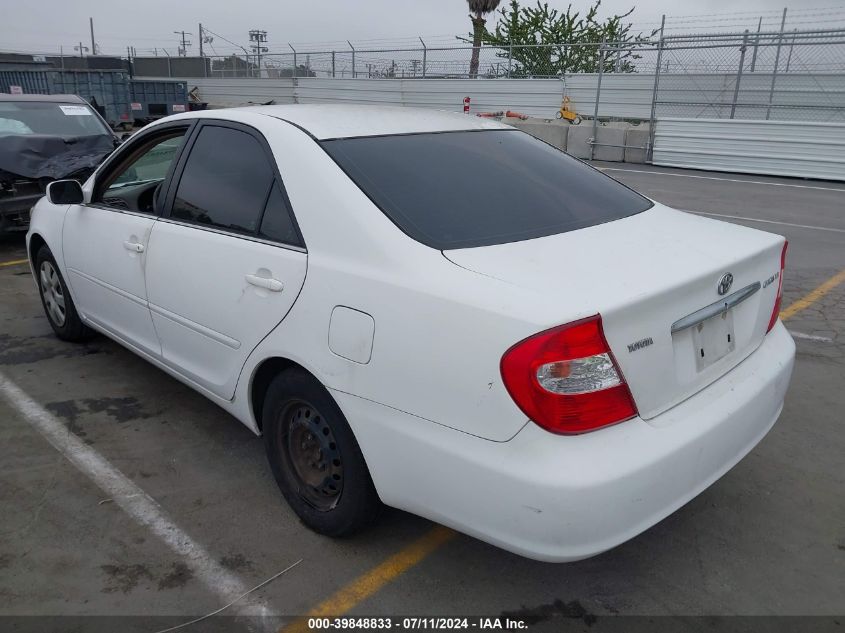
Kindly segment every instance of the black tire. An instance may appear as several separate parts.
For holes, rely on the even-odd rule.
[[[360,448],[344,416],[327,390],[312,376],[303,370],[289,369],[279,374],[270,384],[263,408],[262,417],[266,451],[276,481],[287,502],[306,526],[318,533],[334,537],[348,536],[367,526],[377,518],[382,507]]]
[[[47,319],[58,338],[66,341],[81,342],[89,340],[95,333],[81,321],[70,294],[56,262],[50,250],[46,245],[42,245],[36,253],[35,264],[35,275],[40,297]]]

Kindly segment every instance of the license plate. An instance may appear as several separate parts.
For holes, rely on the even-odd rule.
[[[727,310],[700,323],[693,327],[693,339],[696,358],[696,367],[699,372],[725,357],[735,349],[735,340],[733,320],[733,314],[731,310]]]

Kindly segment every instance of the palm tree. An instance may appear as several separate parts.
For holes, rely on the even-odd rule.
[[[496,10],[501,0],[467,0],[470,11],[470,17],[473,27],[473,49],[470,67],[470,77],[474,78],[478,75],[480,56],[480,51],[482,36],[485,31],[486,23],[484,16]]]

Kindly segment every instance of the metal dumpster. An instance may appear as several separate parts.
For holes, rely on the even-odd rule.
[[[129,75],[123,71],[31,70],[13,71],[0,71],[0,92],[13,93],[13,87],[19,88],[23,94],[74,94],[83,98],[99,111],[110,125],[115,127],[121,124],[130,124],[132,120],[130,106]]]
[[[131,113],[134,120],[143,123],[175,113],[188,111],[188,97],[186,83],[181,81],[131,79],[129,83],[131,100]]]
[[[0,93],[46,94],[50,94],[50,87],[48,79],[47,70],[0,70]]]

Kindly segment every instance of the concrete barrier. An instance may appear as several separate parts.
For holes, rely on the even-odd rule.
[[[625,122],[612,122],[597,126],[595,133],[595,146],[591,144],[594,132],[592,122],[585,121],[578,125],[570,125],[564,122],[530,118],[525,120],[503,117],[502,121],[555,146],[580,159],[593,159],[611,162],[627,162],[642,164],[646,162],[650,127],[646,125],[635,125]]]
[[[510,124],[541,140],[554,146],[564,151],[567,151],[568,134],[569,124],[553,121],[548,121],[540,119],[514,120],[512,118]]]
[[[593,158],[596,160],[614,162],[623,162],[624,158],[624,152],[625,136],[630,124],[624,123],[610,123],[606,125],[599,125],[595,131],[596,135]],[[592,132],[592,125],[588,125],[588,129]]]
[[[647,157],[647,146],[650,136],[650,126],[646,125],[633,126],[628,129],[625,136],[625,141],[624,162],[628,163],[645,164]]]
[[[591,155],[591,148],[589,141],[592,137],[592,127],[585,122],[576,126],[571,126],[568,135],[568,139],[567,152],[573,156],[580,159],[589,159]]]

